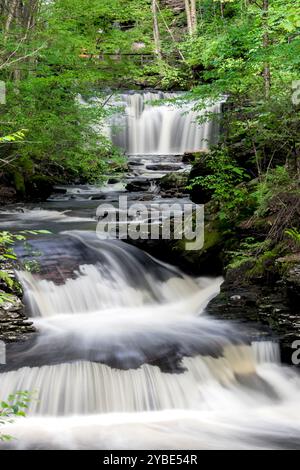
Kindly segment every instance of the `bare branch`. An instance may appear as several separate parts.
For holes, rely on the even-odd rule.
[[[40,50],[45,48],[48,45],[46,44],[41,45],[39,48],[27,54],[26,55],[13,60],[10,62],[7,61],[0,65],[0,70],[10,67],[11,65],[26,59],[27,58],[35,56]]]

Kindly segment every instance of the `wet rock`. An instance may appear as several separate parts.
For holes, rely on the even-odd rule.
[[[111,178],[109,178],[107,182],[109,184],[116,184],[120,182],[120,179],[115,177]]]
[[[53,192],[54,190],[53,196],[60,194],[67,194],[67,188],[56,186],[54,186]]]
[[[182,159],[183,163],[193,163],[201,158],[206,156],[208,152],[207,150],[200,150],[202,151],[194,152],[185,152]]]
[[[126,186],[126,190],[129,192],[139,192],[148,191],[150,188],[152,183],[150,179],[144,178],[135,178],[133,181],[129,182]]]
[[[188,174],[183,172],[177,173],[172,173],[168,174],[159,180],[159,192],[161,197],[168,198],[180,198],[184,196],[188,195],[187,185],[188,183]]]
[[[27,318],[23,312],[24,307],[20,299],[15,299],[16,302],[14,306],[9,305],[9,309],[4,309],[2,303],[0,306],[0,341],[7,343],[11,342],[24,341],[28,339],[30,335],[36,331],[36,330],[32,323]]]
[[[24,306],[20,297],[22,292],[21,287],[16,279],[13,269],[13,267],[16,268],[12,262],[7,261],[0,263],[0,270],[10,276],[10,278],[14,283],[9,285],[2,283],[0,287],[0,341],[7,343],[18,341],[26,341],[32,333],[36,331],[31,321],[29,321],[24,312]],[[1,300],[1,295],[5,298]]]
[[[146,165],[146,169],[148,170],[162,172],[175,172],[181,169],[183,169],[183,166],[179,164],[166,164],[160,163],[162,164],[154,164]]]
[[[5,302],[1,303],[1,310],[5,312],[13,312],[20,311],[20,310],[22,307],[22,303],[20,299],[16,296],[10,296],[10,300]]]
[[[106,194],[100,194],[96,195],[91,196],[91,198],[89,199],[94,200],[105,200],[107,196]]]
[[[201,249],[191,250],[187,250],[187,240],[181,239],[174,239],[174,230],[171,224],[170,235],[170,239],[163,239],[161,238],[153,240],[149,238],[145,240],[140,239],[136,240],[129,239],[125,241],[138,247],[149,253],[159,259],[176,265],[188,273],[199,275],[220,275],[222,271],[222,251],[225,241],[217,218],[214,203],[206,204],[205,211],[205,235],[204,244]]]

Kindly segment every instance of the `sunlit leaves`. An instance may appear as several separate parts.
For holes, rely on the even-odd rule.
[[[8,423],[12,423],[16,417],[26,417],[26,410],[28,409],[30,401],[32,400],[32,394],[27,391],[20,391],[10,395],[9,396],[6,401],[0,402],[0,426]],[[6,434],[2,434],[0,430],[0,441],[10,441],[13,437]]]

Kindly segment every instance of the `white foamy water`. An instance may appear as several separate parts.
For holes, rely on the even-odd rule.
[[[107,272],[107,269],[100,266],[82,265],[78,270],[76,279],[69,279],[62,285],[57,285],[53,282],[38,279],[29,272],[22,272],[18,274],[20,280],[27,289],[27,298],[31,307],[31,311],[34,316],[48,316],[67,313],[93,312],[119,306],[130,307],[135,307],[154,302],[153,295],[147,288],[147,284],[143,290],[138,290],[132,286],[128,285],[127,279],[123,277],[116,271]],[[213,296],[217,291],[222,279],[209,282],[207,286],[203,288],[203,292],[199,293],[199,285],[184,275],[182,278],[172,278],[165,282],[156,281],[155,289],[156,297],[160,303],[179,300],[179,302],[185,297],[191,296],[188,307],[191,313],[198,311],[202,301],[207,304],[207,296]],[[180,309],[180,304],[171,307],[173,312]],[[149,283],[154,280],[150,274],[145,277]],[[169,307],[158,308],[158,312],[165,312]],[[208,280],[202,279],[200,283],[207,284]]]
[[[7,369],[0,374],[0,400],[4,400],[12,393],[27,390],[33,393],[27,417],[0,427],[0,432],[14,436],[12,442],[0,444],[0,448],[27,449],[275,449],[300,448],[300,378],[296,370],[281,366],[279,346],[271,341],[249,341],[236,325],[206,316],[205,309],[208,303],[220,290],[221,278],[193,278],[168,265],[155,260],[138,249],[120,242],[98,240],[92,232],[68,231],[56,236],[33,241],[33,249],[41,252],[42,271],[36,275],[22,270],[18,275],[24,287],[26,306],[39,333],[29,342],[9,345]],[[145,102],[164,97],[151,93],[124,95],[126,111],[124,132],[117,136],[117,142],[131,153],[168,154],[203,148],[213,139],[214,127],[213,123],[197,126],[193,112],[183,115],[181,110],[166,106],[152,107]],[[69,213],[37,209],[2,213],[11,221],[15,219],[17,226],[34,228],[38,221],[45,228],[49,222],[88,222],[93,219],[72,217]],[[80,189],[82,196],[88,197],[94,188]],[[72,187],[69,194],[76,195],[78,190]],[[150,190],[157,190],[154,183]]]
[[[28,418],[6,427],[4,432],[11,432],[16,438],[5,447],[17,449],[69,449],[98,450],[154,449],[205,450],[289,449],[300,448],[299,435],[299,425],[300,415],[298,410],[294,410],[295,403],[285,406],[281,405],[276,408],[276,413],[270,411],[270,407],[245,409],[242,414],[240,409],[234,410],[224,410],[220,412],[187,411],[182,410],[124,414],[81,416],[58,418]]]
[[[218,132],[216,123],[210,122],[203,124],[198,124],[199,112],[193,111],[193,106],[178,107],[170,104],[153,105],[154,101],[173,98],[177,95],[170,93],[162,93],[146,92],[144,93],[130,93],[121,95],[116,99],[115,106],[124,106],[125,112],[112,116],[108,132],[114,144],[124,149],[129,154],[134,155],[159,154],[163,155],[174,154],[182,154],[187,151],[206,150],[210,143],[214,143]],[[220,105],[218,104],[206,110],[216,114],[220,112]]]
[[[27,302],[39,332],[33,342],[12,346],[8,354],[9,371],[0,374],[0,396],[4,399],[11,393],[21,390],[33,391],[28,417],[5,426],[2,430],[16,438],[12,443],[1,445],[10,448],[120,449],[145,448],[203,449],[218,448],[287,448],[300,446],[300,377],[295,371],[281,366],[278,345],[270,341],[255,342],[250,346],[235,326],[205,316],[205,308],[209,300],[218,293],[222,279],[193,279],[125,244],[98,240],[87,232],[66,232],[64,236],[76,241],[69,250],[74,258],[76,250],[92,254],[94,264],[79,265],[72,279],[68,278],[58,284],[44,278],[42,274],[18,273],[25,288]]]
[[[222,411],[223,407],[231,405],[242,410],[248,406],[255,406],[258,399],[261,406],[267,405],[279,398],[287,398],[292,394],[276,377],[276,366],[267,379],[260,376],[255,363],[252,347],[227,345],[224,349],[223,357],[216,358],[201,356],[193,358],[185,358],[182,363],[185,372],[176,374],[170,373],[162,373],[158,367],[145,365],[136,370],[119,370],[100,364],[85,362],[22,369],[1,375],[1,394],[7,395],[13,390],[38,390],[38,400],[33,399],[30,408],[30,414],[57,415],[128,412],[136,412],[175,409],[214,410]],[[248,393],[244,384],[248,381],[253,384],[252,394]],[[299,380],[291,386],[294,390],[300,384]]]
[[[182,374],[162,374],[156,367],[144,366],[139,371],[117,371],[97,364],[80,363],[20,371],[4,375],[4,382],[18,380],[18,385],[37,385],[41,391],[41,402],[31,402],[31,412],[45,415],[42,417],[27,417],[4,427],[3,431],[13,434],[15,439],[6,447],[21,449],[204,449],[279,449],[300,448],[299,429],[300,416],[299,401],[300,378],[278,365],[264,362],[255,365],[253,349],[243,347],[230,350],[220,359],[205,358],[185,359],[184,364],[188,370]],[[242,377],[240,367],[243,363],[246,368]],[[46,415],[59,415],[54,418]]]
[[[0,212],[1,228],[11,228],[13,223],[21,229],[28,229],[34,230],[35,224],[44,224],[44,227],[46,227],[48,223],[53,223],[51,222],[68,224],[75,223],[92,222],[96,220],[93,218],[87,218],[72,216],[69,210],[64,211],[48,210],[43,209],[39,208],[32,209],[24,208],[13,210],[1,210]]]

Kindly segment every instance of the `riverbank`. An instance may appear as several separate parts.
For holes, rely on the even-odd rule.
[[[16,277],[15,271],[17,267],[16,263],[7,261],[1,261],[0,264],[0,326],[0,341],[7,343],[22,342],[28,340],[36,330],[32,323],[25,314],[25,307],[23,303],[23,290],[21,285]]]
[[[221,293],[208,304],[207,313],[217,317],[242,322],[252,322],[264,331],[269,331],[280,342],[282,359],[285,363],[291,363],[294,350],[294,342],[300,339],[300,197],[299,182],[289,176],[288,170],[284,167],[279,167],[260,179],[254,179],[232,188],[232,199],[225,194],[221,197],[213,186],[208,187],[207,182],[214,179],[218,168],[207,165],[207,159],[204,154],[194,165],[187,181],[198,183],[190,186],[192,201],[205,204],[205,239],[203,248],[197,252],[184,252],[184,243],[173,241],[167,251],[163,245],[164,257],[169,253],[169,261],[172,255],[182,267],[188,267],[189,272],[223,274],[225,280],[221,288]]]

